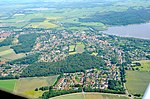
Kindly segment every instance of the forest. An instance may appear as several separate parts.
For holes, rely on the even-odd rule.
[[[136,24],[148,22],[150,19],[150,10],[148,9],[141,8],[139,9],[128,8],[128,10],[123,12],[115,12],[111,11],[113,12],[103,13],[95,13],[95,15],[93,15],[88,18],[79,18],[79,21],[82,22],[100,22],[105,24],[106,25],[123,25]]]
[[[15,50],[14,51],[18,54],[19,53],[23,53],[30,52],[35,44],[36,38],[37,38],[37,34],[33,33],[34,34],[28,34],[20,35],[18,39],[20,44],[10,47]]]
[[[83,54],[77,54],[68,56],[66,59],[58,62],[40,62],[34,63],[30,65],[22,72],[21,77],[26,77],[43,76],[54,75],[64,73],[78,72],[83,71],[83,72],[88,69],[95,68],[100,68],[106,65],[103,59],[99,57],[91,56],[92,55],[85,53],[81,53]]]

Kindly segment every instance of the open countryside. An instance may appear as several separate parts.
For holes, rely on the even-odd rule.
[[[127,75],[127,80],[126,84],[127,90],[130,92],[128,93],[135,94],[139,94],[143,95],[145,92],[145,91],[147,88],[149,84],[150,80],[150,72],[146,72],[136,71],[126,71]]]
[[[72,94],[60,96],[59,96],[52,98],[49,99],[130,99],[128,97],[120,95],[109,94],[108,96],[108,94],[96,93],[79,93],[75,94]]]
[[[51,99],[131,99],[142,99],[142,98],[147,87],[150,82],[150,29],[150,0],[0,0],[0,75],[0,89],[29,98]]]
[[[0,80],[0,89],[7,90],[5,91],[13,92],[15,85],[17,80]]]

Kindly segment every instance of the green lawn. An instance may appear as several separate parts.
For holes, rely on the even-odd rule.
[[[5,91],[13,92],[15,85],[17,80],[0,80],[0,89],[7,90]]]
[[[146,87],[147,89],[149,82],[150,84],[150,72],[146,72],[136,71],[126,71],[127,75],[126,76],[127,79],[126,86],[129,92],[129,93],[134,94],[139,94],[143,95],[145,93]]]

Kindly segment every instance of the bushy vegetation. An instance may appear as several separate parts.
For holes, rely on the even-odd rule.
[[[137,10],[132,8],[130,8],[126,11],[122,12],[115,12],[101,13],[97,13],[94,15],[88,18],[79,18],[79,21],[82,22],[99,22],[109,25],[122,25],[135,24],[144,23],[149,21],[150,19],[150,10],[142,8]]]
[[[37,34],[23,34],[25,35],[20,35],[18,39],[19,39],[19,43],[21,44],[11,47],[13,49],[15,49],[13,50],[17,53],[23,53],[30,52],[35,44],[36,38],[37,38]]]
[[[105,66],[105,64],[104,60],[98,57],[92,56],[88,54],[84,53],[82,54],[77,54],[69,56],[64,60],[63,60],[59,62],[50,62],[52,63],[45,62],[41,62],[32,64],[25,69],[22,73],[21,75],[22,77],[33,76],[43,76],[59,74],[67,72],[69,73],[72,72],[83,71],[87,69],[95,68],[99,68]]]

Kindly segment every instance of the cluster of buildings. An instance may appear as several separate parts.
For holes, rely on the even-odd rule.
[[[106,70],[100,69],[101,70],[95,69],[91,69],[87,70],[84,72],[68,73],[64,73],[62,77],[59,79],[54,87],[55,90],[68,90],[72,89],[76,90],[82,87],[82,88],[85,87],[90,87],[92,89],[99,89],[104,90],[108,88],[108,80],[120,80],[119,75],[119,74],[118,70],[116,66],[111,66],[113,67],[108,67],[110,68]]]

